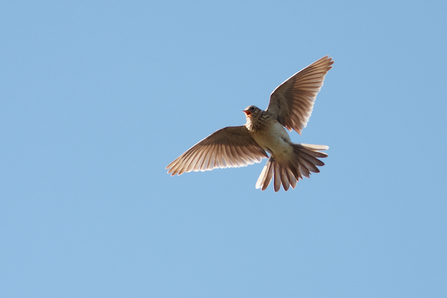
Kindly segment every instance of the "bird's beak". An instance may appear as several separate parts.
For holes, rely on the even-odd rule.
[[[243,110],[243,111],[246,115],[246,116],[250,117],[251,116],[251,112],[248,110]]]

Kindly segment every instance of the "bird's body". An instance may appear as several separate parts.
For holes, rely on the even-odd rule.
[[[254,126],[251,117],[247,115],[247,122],[245,125],[249,132],[251,137],[255,140],[258,145],[275,157],[278,161],[287,159],[293,151],[290,138],[284,126],[275,119],[268,112],[262,111],[258,108],[253,106],[254,108],[259,110],[262,113],[260,119],[257,119]],[[261,122],[264,125],[255,125]]]
[[[193,171],[203,171],[217,168],[238,167],[259,162],[265,157],[269,158],[256,184],[256,188],[266,189],[273,177],[275,191],[279,191],[281,184],[287,192],[290,186],[295,187],[298,180],[304,176],[309,178],[311,172],[319,172],[317,166],[324,166],[323,162],[317,159],[327,157],[326,153],[320,152],[328,149],[328,146],[322,145],[293,144],[286,129],[290,130],[295,129],[299,134],[306,125],[311,114],[316,96],[322,85],[326,74],[334,62],[327,55],[295,74],[275,89],[271,95],[268,108],[264,111],[255,106],[250,106],[243,110],[246,115],[246,122],[245,126],[228,127],[218,130],[189,149],[166,167],[172,175]],[[269,157],[266,152],[271,153]]]

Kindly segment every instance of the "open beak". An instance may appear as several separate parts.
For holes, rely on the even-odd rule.
[[[248,110],[243,110],[243,111],[246,115],[246,116],[250,117],[251,116],[251,112]]]

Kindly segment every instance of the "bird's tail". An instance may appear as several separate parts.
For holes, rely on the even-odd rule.
[[[297,182],[304,177],[310,178],[311,172],[317,173],[320,172],[317,166],[322,166],[325,164],[317,158],[324,158],[328,156],[327,154],[321,151],[327,150],[330,147],[323,145],[297,144],[292,144],[293,148],[293,157],[286,163],[278,163],[271,155],[267,162],[256,183],[256,188],[264,190],[268,187],[273,176],[274,180],[274,188],[275,192],[279,191],[281,184],[286,192],[290,187],[295,188]]]

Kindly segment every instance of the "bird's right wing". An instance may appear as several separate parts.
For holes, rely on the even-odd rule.
[[[202,140],[181,155],[167,166],[168,172],[174,175],[192,171],[204,171],[211,170],[215,168],[240,167],[260,162],[264,158],[269,157],[266,153],[255,141],[250,135],[246,126],[236,126],[234,127],[227,127],[219,130]]]

